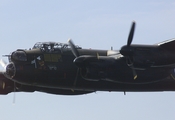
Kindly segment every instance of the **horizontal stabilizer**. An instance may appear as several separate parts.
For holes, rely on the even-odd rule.
[[[175,38],[172,39],[168,40],[167,40],[157,44],[159,45],[157,46],[160,46],[162,48],[167,49],[165,50],[175,51]]]

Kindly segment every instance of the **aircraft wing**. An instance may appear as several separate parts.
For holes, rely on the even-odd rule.
[[[175,49],[175,38],[172,38],[174,39],[170,39],[159,43],[158,44],[156,44],[162,48],[163,48],[167,50],[174,51]]]

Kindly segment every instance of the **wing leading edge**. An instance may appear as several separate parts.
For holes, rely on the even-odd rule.
[[[172,51],[175,51],[175,38],[171,39],[170,39],[157,44],[159,46],[164,49]]]

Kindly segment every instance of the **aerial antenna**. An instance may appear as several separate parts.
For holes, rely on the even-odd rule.
[[[13,104],[15,104],[16,94],[16,83],[14,81],[14,91],[13,100]]]
[[[113,50],[113,47],[111,45],[111,50]]]

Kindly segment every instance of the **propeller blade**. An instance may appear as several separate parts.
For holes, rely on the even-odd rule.
[[[133,65],[130,65],[130,67],[132,70],[134,80],[137,79],[137,74],[135,70]]]
[[[97,54],[97,58],[99,61],[100,58],[98,52]]]
[[[78,58],[79,54],[74,44],[70,38],[68,41],[68,42],[71,48],[72,52],[76,58],[77,56]]]
[[[121,54],[125,56],[127,61],[127,65],[132,69],[134,80],[137,78],[137,74],[135,70],[135,68],[133,64],[134,64],[132,60],[131,61],[133,54],[134,50],[133,52],[132,49],[130,46],[132,42],[134,34],[135,28],[135,23],[136,25],[135,21],[133,21],[131,27],[127,42],[127,45],[123,46],[120,51]]]
[[[4,90],[5,88],[5,82],[3,82],[2,87]]]
[[[132,63],[131,57],[127,57],[127,59],[128,63],[127,63],[130,68],[132,69],[134,81],[137,77],[137,74],[134,68],[133,61]]]
[[[133,39],[135,27],[135,22],[133,20],[130,32],[128,37],[127,46],[129,47],[131,44]]]
[[[135,70],[133,66],[131,68],[133,73],[134,81],[137,77],[137,75]]]
[[[7,63],[1,59],[0,62],[1,67],[2,66],[5,71],[6,69]]]

